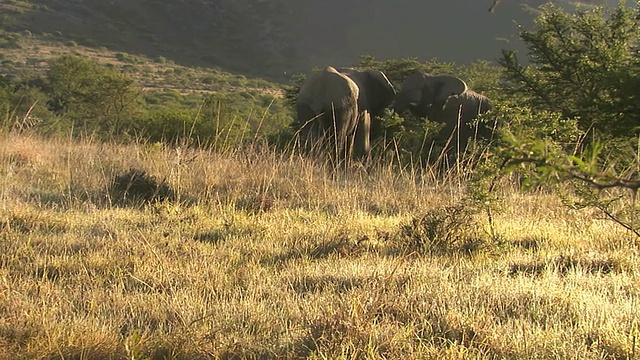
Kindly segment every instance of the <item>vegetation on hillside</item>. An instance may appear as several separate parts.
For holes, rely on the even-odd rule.
[[[0,69],[0,100],[0,125],[4,130],[27,131],[54,136],[58,135],[123,141],[136,140],[209,145],[224,138],[226,147],[246,140],[274,137],[291,122],[291,111],[280,98],[281,86],[257,79],[210,70],[187,68],[168,63],[165,58],[154,62],[120,53],[115,54],[104,51],[97,59],[88,54],[63,54],[33,61],[38,66],[30,67],[28,61],[10,60],[18,56],[10,51]]]

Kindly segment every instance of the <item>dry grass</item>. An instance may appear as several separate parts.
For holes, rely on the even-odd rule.
[[[640,289],[637,240],[625,231],[587,211],[569,211],[552,195],[514,193],[506,188],[504,209],[494,219],[499,241],[488,236],[482,215],[439,221],[442,209],[457,204],[462,195],[459,186],[435,185],[412,170],[399,171],[383,164],[367,172],[358,167],[334,173],[304,158],[281,155],[259,146],[220,153],[143,144],[127,146],[54,141],[4,134],[0,141],[0,359],[261,359],[270,358],[353,359],[509,358],[514,359],[631,359],[640,357]],[[114,178],[136,168],[173,190],[174,201],[118,203],[110,191]],[[441,240],[435,252],[421,235]],[[476,248],[458,247],[466,238],[479,244]]]

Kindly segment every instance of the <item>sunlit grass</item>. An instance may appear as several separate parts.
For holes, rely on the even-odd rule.
[[[636,359],[639,355],[640,318],[637,238],[590,210],[570,210],[550,193],[520,194],[505,186],[502,210],[494,213],[491,229],[484,213],[474,213],[468,223],[457,224],[456,237],[473,238],[479,246],[457,248],[455,242],[443,242],[437,252],[413,241],[430,228],[409,230],[415,220],[443,208],[461,202],[463,186],[431,183],[417,169],[399,171],[383,163],[368,171],[359,166],[335,172],[305,157],[280,154],[261,145],[219,153],[151,144],[113,145],[36,139],[26,136],[1,135],[0,146],[0,359],[59,359],[352,358],[516,358]],[[172,187],[177,195],[176,201],[120,204],[108,190],[115,176],[137,168]]]

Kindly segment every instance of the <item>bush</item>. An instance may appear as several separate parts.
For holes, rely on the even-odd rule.
[[[155,201],[170,200],[175,200],[176,196],[174,191],[163,181],[159,183],[155,178],[147,174],[145,171],[137,169],[130,169],[128,172],[115,176],[110,185],[109,191],[111,198],[116,204],[125,205],[150,203]]]
[[[473,212],[470,207],[462,205],[454,205],[435,209],[428,212],[423,216],[412,219],[410,223],[402,225],[400,231],[401,237],[411,250],[421,251],[425,251],[431,254],[441,254],[462,253],[469,254],[478,249],[483,244],[483,240],[477,234],[478,225],[473,217]]]
[[[140,90],[131,78],[121,74],[116,70],[101,66],[90,60],[72,56],[63,56],[53,61],[47,73],[47,81],[50,97],[49,106],[52,111],[77,123],[83,131],[94,134],[111,134],[119,131],[123,119],[129,116],[137,107]]]

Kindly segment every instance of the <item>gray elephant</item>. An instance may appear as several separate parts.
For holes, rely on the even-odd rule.
[[[405,79],[400,91],[392,105],[394,112],[401,113],[408,110],[415,116],[444,124],[443,128],[437,137],[438,141],[449,144],[448,149],[462,151],[466,148],[469,139],[484,138],[491,138],[493,130],[484,124],[473,124],[478,115],[487,112],[492,108],[491,101],[485,96],[470,90],[463,80],[453,75],[447,74],[434,75],[421,72],[411,75]]]
[[[301,84],[296,103],[297,119],[301,137],[307,149],[323,153],[328,153],[335,159],[343,159],[350,155],[353,150],[353,140],[359,117],[358,104],[359,90],[357,84],[347,76],[339,72],[334,68],[329,66],[325,69],[310,76]]]
[[[360,70],[349,68],[340,68],[339,71],[353,80],[357,85],[359,89],[358,106],[360,115],[355,137],[356,154],[367,157],[370,156],[372,132],[381,128],[381,118],[384,114],[384,112],[392,103],[396,95],[395,89],[385,74],[381,71],[372,69]]]
[[[371,122],[377,120],[391,104],[395,96],[395,90],[386,76],[380,70],[359,70],[347,68],[343,68],[339,71],[332,67],[328,67],[323,71],[312,75],[301,85],[296,104],[298,123],[301,127],[301,135],[306,143],[320,145],[326,150],[327,146],[332,147],[337,150],[339,154],[351,154],[359,159],[368,158],[371,150]],[[330,138],[337,140],[331,141],[325,141]],[[336,139],[333,134],[340,134]],[[355,96],[355,105],[352,101]]]

